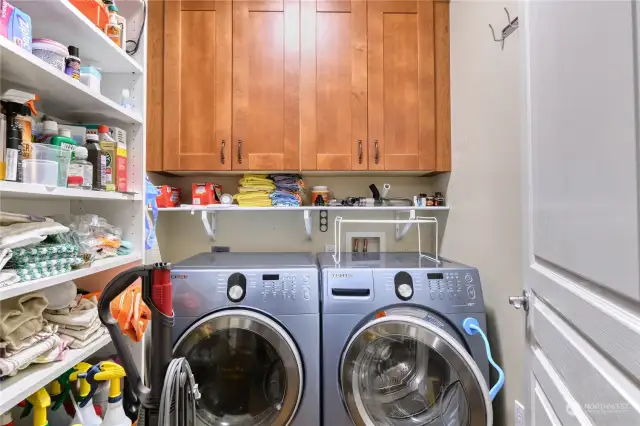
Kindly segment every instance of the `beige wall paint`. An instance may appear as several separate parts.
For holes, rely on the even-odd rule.
[[[494,357],[504,368],[506,375],[506,385],[494,404],[496,412],[496,426],[512,426],[514,422],[514,398],[523,402],[523,385],[524,316],[509,305],[507,297],[522,292],[521,163],[521,110],[523,103],[520,62],[521,56],[520,30],[506,40],[504,51],[492,40],[489,22],[499,31],[506,25],[507,19],[503,7],[508,7],[512,17],[518,16],[517,4],[488,1],[452,1],[451,7],[452,153],[452,174],[438,178],[441,185],[446,185],[448,200],[451,206],[443,239],[443,255],[480,268],[489,323],[489,336],[493,345]]]

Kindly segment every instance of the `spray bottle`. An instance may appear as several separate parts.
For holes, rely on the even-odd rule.
[[[96,387],[94,384],[95,381],[110,381],[110,387],[107,410],[101,426],[132,426],[132,421],[126,415],[123,406],[123,399],[121,389],[121,379],[126,376],[124,368],[115,362],[109,361],[103,361],[93,366],[87,373],[87,380],[92,386],[92,393]]]
[[[84,426],[97,426],[101,425],[102,419],[96,414],[92,398],[91,386],[86,379],[86,373],[93,365],[83,362],[81,362],[74,367],[74,371],[70,376],[69,381],[79,381],[80,387],[78,394],[78,408],[74,417],[70,425],[81,424]]]
[[[33,426],[48,426],[47,415],[47,409],[51,404],[51,399],[45,388],[42,388],[27,398],[27,403],[22,415],[22,417],[28,416],[33,408]]]
[[[23,128],[17,118],[20,115],[27,115],[30,108],[33,110],[33,102],[36,98],[34,94],[18,91],[13,89],[3,93],[0,102],[4,110],[6,118],[6,146],[3,154],[5,173],[5,180],[10,181],[19,182],[23,182],[23,167],[22,163],[23,155]]]
[[[51,400],[52,404],[50,408],[48,417],[51,424],[54,425],[68,425],[72,419],[65,410],[63,404],[71,389],[70,375],[74,373],[74,369],[69,369],[59,377],[51,383],[50,392]]]
[[[10,412],[6,412],[6,413],[0,415],[0,426],[14,426],[14,423]]]

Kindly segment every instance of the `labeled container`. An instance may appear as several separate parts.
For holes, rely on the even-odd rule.
[[[311,205],[328,205],[330,194],[327,186],[312,186],[312,190]],[[319,198],[323,199],[320,202]]]
[[[21,48],[32,53],[32,25],[30,16],[20,10],[12,5],[6,0],[0,0],[0,36],[4,37]]]
[[[192,204],[197,205],[202,205],[221,204],[222,186],[211,182],[204,183],[192,183]]]
[[[76,142],[76,146],[80,146],[85,144],[86,138],[86,128],[82,126],[75,126],[62,124],[58,124],[58,134],[61,135],[59,132],[62,131],[69,131],[70,137]]]
[[[79,81],[81,77],[80,75],[81,61],[79,57],[79,48],[72,46],[68,46],[68,54],[65,61],[65,73],[71,77]]]
[[[102,75],[99,70],[92,66],[80,66],[80,79],[81,83],[85,84],[88,88],[100,94],[101,89],[101,85]]]
[[[106,191],[116,191],[116,164],[117,146],[115,141],[110,135],[108,126],[102,125],[98,127],[98,134],[101,150],[105,153],[106,161],[103,185]]]
[[[90,20],[95,25],[102,30],[104,29],[108,21],[108,12],[106,7],[102,0],[70,0],[70,3],[74,6]]]
[[[116,5],[112,4],[108,5],[109,16],[107,24],[104,31],[108,38],[112,40],[116,45],[121,46],[122,40],[122,29],[118,21],[118,9]]]
[[[31,159],[27,160],[23,160],[23,183],[41,184],[51,186],[58,186],[58,179],[59,167],[57,161],[36,159]]]
[[[67,181],[68,171],[72,154],[72,151],[63,149],[59,146],[50,145],[38,143],[34,143],[32,147],[33,149],[33,153],[32,160],[39,160],[52,161],[57,163],[58,167],[57,186],[66,187]]]
[[[67,181],[67,186],[70,188],[79,188],[91,190],[92,188],[93,174],[93,167],[91,162],[87,161],[88,155],[88,150],[84,147],[77,147],[75,150],[75,159],[72,160],[69,167],[69,171]]]
[[[160,208],[167,208],[178,207],[180,204],[181,192],[181,188],[174,187],[167,185],[163,185],[161,186],[157,186],[159,193],[156,198],[157,206]]]
[[[88,153],[88,160],[92,165],[93,174],[92,185],[92,189],[99,190],[106,190],[105,183],[104,185],[106,169],[106,153],[101,149],[99,141],[98,135],[93,133],[88,133],[86,139],[86,146]]]
[[[34,55],[62,72],[65,72],[65,61],[68,54],[67,46],[50,39],[40,38],[34,38],[32,45],[32,52]]]

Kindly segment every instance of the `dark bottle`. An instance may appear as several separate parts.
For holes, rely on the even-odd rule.
[[[75,79],[80,81],[80,73],[81,61],[79,57],[79,49],[74,46],[69,46],[68,49],[69,54],[65,61],[65,73]]]
[[[12,120],[12,122],[7,124],[6,139],[6,150],[5,154],[6,168],[6,175],[5,179],[8,181],[21,182],[23,181],[23,171],[22,158],[23,154],[22,139],[22,130],[16,120]]]
[[[96,134],[87,134],[86,139],[86,146],[88,153],[87,161],[91,163],[93,167],[93,190],[106,190],[106,169],[107,157],[106,152],[101,149],[99,142],[98,135]]]

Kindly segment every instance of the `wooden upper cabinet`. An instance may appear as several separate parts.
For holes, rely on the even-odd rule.
[[[299,154],[300,127],[299,110],[300,46],[300,0],[233,0],[233,170],[299,170],[300,165]]]
[[[448,170],[451,164],[446,161],[449,150],[449,126],[442,114],[448,114],[449,79],[448,70],[449,43],[448,26],[448,3],[425,0],[402,1],[382,0],[368,0],[368,45],[369,51],[368,74],[368,114],[369,170],[407,171],[422,170],[427,171]],[[436,64],[440,59],[438,55],[446,57],[446,67]],[[446,71],[446,75],[436,75]]]
[[[163,168],[168,171],[229,170],[232,164],[231,157],[232,33],[232,1],[210,0],[172,0],[165,2],[164,55]]]
[[[301,11],[301,130],[302,170],[367,170],[368,149],[367,144],[367,5],[365,0],[302,0]]]

